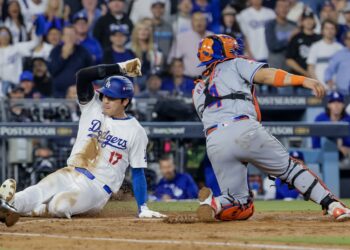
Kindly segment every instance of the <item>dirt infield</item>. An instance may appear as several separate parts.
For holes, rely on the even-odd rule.
[[[140,249],[252,249],[279,249],[298,250],[305,249],[309,250],[318,249],[350,249],[350,245],[329,244],[332,242],[321,240],[326,238],[346,239],[350,238],[350,222],[342,223],[336,223],[331,221],[326,217],[321,216],[321,212],[310,211],[304,212],[257,212],[249,221],[235,222],[222,222],[206,224],[202,223],[184,224],[168,224],[156,219],[142,220],[135,218],[135,212],[131,211],[125,207],[115,208],[120,206],[115,202],[110,202],[109,206],[99,215],[94,218],[87,216],[76,217],[71,220],[46,218],[21,218],[20,222],[11,228],[7,228],[1,223],[0,228],[0,249],[97,249],[125,249],[129,250]],[[313,244],[300,242],[290,243],[291,236],[297,239],[304,238],[314,239]],[[192,215],[191,211],[185,213]]]

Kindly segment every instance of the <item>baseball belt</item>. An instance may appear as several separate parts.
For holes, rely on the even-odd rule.
[[[225,127],[229,125],[230,124],[224,123],[221,123],[214,125],[205,130],[205,135],[206,137],[209,136],[209,135],[220,127]],[[243,120],[249,119],[249,116],[245,115],[238,115],[240,116],[233,117],[232,120],[234,122],[238,121]]]
[[[87,177],[88,179],[93,180],[96,178],[90,171],[85,168],[75,167],[75,170],[80,173],[81,173]],[[109,195],[113,193],[112,192],[111,188],[107,185],[103,185],[102,187]]]

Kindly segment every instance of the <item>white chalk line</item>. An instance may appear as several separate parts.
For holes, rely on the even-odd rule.
[[[231,242],[207,242],[203,241],[175,240],[158,240],[136,239],[107,238],[103,237],[90,237],[74,236],[70,236],[54,234],[23,233],[0,232],[0,235],[18,237],[31,237],[50,238],[61,239],[80,240],[101,241],[105,241],[123,243],[148,244],[156,244],[179,245],[194,245],[209,246],[232,247],[250,248],[257,249],[272,249],[295,250],[320,250],[324,249],[331,250],[347,250],[340,248],[327,248],[300,246],[289,246],[283,245],[263,244],[245,243]]]
[[[47,219],[40,219],[36,220],[35,219],[31,220],[25,221],[20,221],[15,224],[17,225],[21,225],[28,224],[37,223],[50,222],[55,221],[57,220]]]

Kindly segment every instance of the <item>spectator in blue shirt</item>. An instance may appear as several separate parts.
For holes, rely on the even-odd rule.
[[[63,0],[48,0],[48,2],[46,10],[44,14],[38,16],[43,16],[43,17],[45,21],[44,30],[45,30],[44,34],[47,34],[49,30],[53,27],[54,27],[60,30],[63,30],[64,26],[68,25],[69,23],[69,19],[70,9],[69,7],[65,5]]]
[[[344,96],[339,92],[333,91],[328,96],[328,103],[326,108],[326,112],[324,112],[318,115],[315,120],[317,122],[346,122],[350,123],[350,116],[345,113]],[[340,138],[328,138],[334,140],[337,144],[341,159],[342,158],[349,155],[350,151],[350,136]],[[312,144],[313,148],[321,148],[321,141],[320,137],[312,137]]]
[[[93,30],[97,21],[102,15],[102,11],[97,7],[98,1],[99,0],[82,0],[83,9],[78,12],[78,14],[83,14],[88,17],[89,35],[92,36],[93,36]]]
[[[192,96],[192,91],[194,87],[194,84],[193,79],[188,77],[184,76],[184,65],[182,60],[177,58],[174,58],[171,64],[171,66],[170,70],[171,76],[164,79],[162,83],[161,90],[168,91],[171,95],[175,96],[179,96],[190,97]]]
[[[350,32],[350,2],[348,2],[346,7],[342,10],[345,20],[345,24],[339,24],[338,27],[337,40],[342,43],[343,43],[345,35],[349,30]],[[345,44],[346,43],[342,44],[345,45]]]
[[[88,19],[86,15],[79,13],[81,14],[76,14],[73,18],[74,27],[76,31],[78,40],[78,44],[82,46],[89,52],[93,59],[94,64],[100,64],[102,61],[103,52],[100,43],[95,39],[89,35],[88,30],[89,29],[88,24]]]
[[[212,31],[216,30],[217,28],[220,24],[220,1],[218,0],[214,0],[210,1],[206,0],[193,0],[193,8],[192,13],[201,12],[206,16],[207,21],[208,25],[208,29]]]
[[[266,43],[268,50],[268,63],[271,67],[283,69],[287,70],[288,68],[285,63],[288,44],[291,39],[296,32],[297,31],[296,24],[295,24],[287,19],[287,15],[289,10],[290,2],[280,0],[276,2],[275,12],[276,14],[276,18],[267,22],[265,26],[265,31]]]
[[[163,0],[158,0],[153,2],[151,6],[151,10],[153,17],[152,21],[153,27],[153,33],[154,41],[157,47],[164,55],[168,55],[171,47],[171,45],[173,38],[173,32],[171,24],[164,20],[165,8],[165,1]]]
[[[345,33],[344,42],[346,47],[335,53],[330,60],[327,68],[325,72],[325,81],[331,89],[336,89],[342,93],[349,94],[350,88],[349,90],[350,84],[350,76],[349,72],[350,66],[350,30]],[[332,80],[335,74],[335,81]]]
[[[110,36],[111,46],[107,48],[104,50],[103,61],[104,63],[109,64],[117,63],[121,62],[135,58],[135,54],[129,49],[125,49],[125,45],[128,39],[129,34],[127,30],[120,26],[111,24],[110,29]]]
[[[319,13],[325,3],[325,0],[301,0],[305,5],[309,6],[312,10],[312,12],[317,13]]]
[[[173,159],[171,155],[163,155],[159,161],[160,167],[161,172],[163,177],[158,184],[154,195],[160,200],[169,200],[192,199],[196,199],[198,194],[198,188],[194,181],[190,175],[185,173],[177,173],[175,169],[175,165]]]
[[[71,26],[66,26],[63,30],[63,34],[62,38],[63,44],[57,46],[52,50],[50,54],[48,66],[53,79],[53,96],[56,98],[64,98],[69,87],[70,86],[75,84],[75,73],[82,68],[88,67],[92,65],[92,58],[88,51],[82,46],[76,44],[77,40],[75,29]]]

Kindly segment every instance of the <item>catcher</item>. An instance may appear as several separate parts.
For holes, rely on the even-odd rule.
[[[77,91],[80,108],[82,113],[80,117],[78,135],[70,156],[67,161],[68,167],[63,168],[51,174],[35,185],[15,194],[16,188],[16,182],[11,179],[5,181],[0,188],[0,220],[8,226],[14,225],[18,219],[19,215],[32,216],[48,215],[69,218],[73,215],[85,213],[93,213],[102,210],[112,194],[118,191],[124,179],[126,169],[131,165],[134,194],[139,208],[138,214],[139,218],[164,217],[164,215],[149,209],[146,204],[147,198],[147,186],[143,168],[147,168],[146,149],[148,140],[145,130],[134,117],[126,115],[125,111],[134,95],[133,83],[122,74],[131,77],[141,75],[141,64],[138,58],[118,64],[102,65],[82,69],[77,74]],[[92,81],[105,79],[104,86],[95,93]]]
[[[294,75],[280,69],[268,68],[267,64],[257,62],[236,56],[238,46],[235,39],[226,35],[213,35],[205,38],[200,42],[197,56],[201,62],[200,66],[206,65],[206,69],[197,83],[193,92],[193,101],[197,112],[204,125],[207,152],[222,192],[220,196],[214,197],[211,190],[207,188],[201,189],[199,193],[200,206],[197,211],[198,218],[203,221],[211,221],[216,219],[225,221],[238,220],[246,220],[254,214],[254,204],[248,188],[247,177],[247,164],[251,163],[269,175],[277,177],[296,189],[304,196],[305,200],[311,200],[321,205],[325,212],[330,215],[337,221],[350,220],[350,210],[331,193],[319,178],[306,167],[303,162],[290,157],[287,151],[276,138],[271,135],[260,123],[261,117],[254,89],[254,84],[263,84],[276,87],[299,86],[312,90],[315,96],[320,97],[324,96],[326,90],[321,83],[316,80],[302,76]]]

